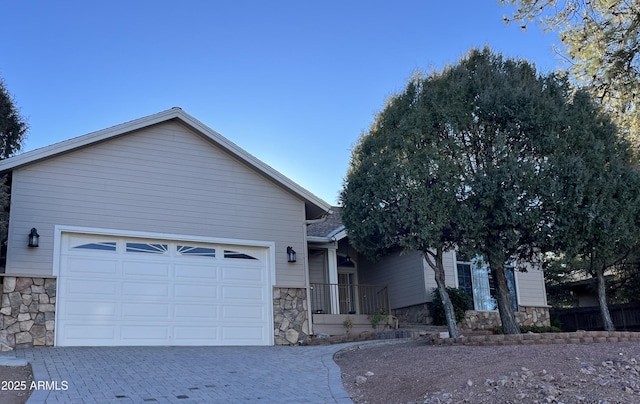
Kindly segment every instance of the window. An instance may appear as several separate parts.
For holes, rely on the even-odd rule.
[[[487,311],[497,310],[497,303],[495,297],[495,291],[493,279],[489,267],[478,262],[476,262],[472,267],[473,297],[476,310]]]
[[[216,257],[216,252],[215,248],[203,247],[190,246],[182,245],[177,245],[177,251],[179,255],[195,256],[210,257]]]
[[[167,244],[157,244],[143,243],[139,243],[128,242],[126,245],[126,252],[141,253],[160,254],[164,254],[168,252]]]
[[[86,249],[90,250],[111,251],[116,251],[116,242],[114,241],[112,242],[97,242],[78,245],[73,247],[73,249]]]
[[[459,289],[468,295],[473,300],[474,310],[483,311],[488,311],[497,310],[495,283],[488,265],[484,263],[479,259],[476,259],[471,262],[457,262],[457,268]],[[505,264],[504,269],[509,289],[514,310],[518,310],[515,280],[514,267],[511,262]]]
[[[458,288],[472,299],[473,299],[473,293],[471,271],[471,263],[461,263],[457,263],[458,281]]]
[[[349,255],[346,255],[346,256],[338,254],[337,257],[337,265],[338,267],[342,267],[355,268],[355,264],[352,259]]]
[[[224,258],[239,259],[257,260],[258,259],[254,257],[246,254],[235,251],[229,250],[224,250]]]
[[[506,263],[504,269],[508,286],[510,292],[512,303],[514,308],[514,312],[518,310],[517,296],[516,292],[515,269],[515,265],[512,263]]]

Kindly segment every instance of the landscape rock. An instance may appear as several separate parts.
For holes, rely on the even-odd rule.
[[[387,345],[365,345],[338,353],[335,358],[342,371],[344,386],[355,404],[368,404],[392,402],[417,404],[474,403],[483,404],[506,403],[587,403],[591,404],[640,403],[640,367],[638,360],[640,353],[638,342],[595,343],[506,346],[502,345],[486,346],[447,346],[421,345],[417,342],[407,342],[403,344]],[[352,382],[366,371],[376,374],[375,382],[359,379],[360,383]],[[377,380],[393,380],[392,386]]]

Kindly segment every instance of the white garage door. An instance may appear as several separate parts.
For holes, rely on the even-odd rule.
[[[268,345],[272,343],[272,328],[268,250],[266,248],[207,244],[192,242],[84,235],[65,233],[62,238],[60,260],[56,332],[56,346],[196,345]]]

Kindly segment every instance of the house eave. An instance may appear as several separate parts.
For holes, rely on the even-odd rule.
[[[172,120],[178,120],[209,139],[230,154],[238,158],[273,181],[303,200],[307,206],[307,215],[309,219],[315,219],[331,209],[331,205],[300,186],[287,177],[255,157],[193,117],[185,112],[181,108],[175,107],[164,111],[98,131],[70,139],[48,146],[40,148],[11,157],[0,162],[0,172],[5,172],[87,146],[137,130]]]
[[[333,238],[329,237],[309,236],[307,236],[307,242],[309,243],[318,244],[322,244],[331,243],[335,241]]]

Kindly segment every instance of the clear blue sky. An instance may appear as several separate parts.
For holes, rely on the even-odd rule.
[[[4,41],[0,47],[0,74],[30,127],[24,150],[31,150],[178,106],[329,203],[335,203],[349,162],[351,148],[389,96],[401,89],[415,71],[437,70],[456,61],[474,47],[488,46],[508,57],[524,58],[535,63],[541,72],[562,67],[551,46],[558,40],[554,33],[542,34],[535,26],[524,32],[516,25],[505,25],[501,17],[510,13],[495,0],[430,0],[220,1],[113,0],[107,1],[5,1],[0,1]]]

